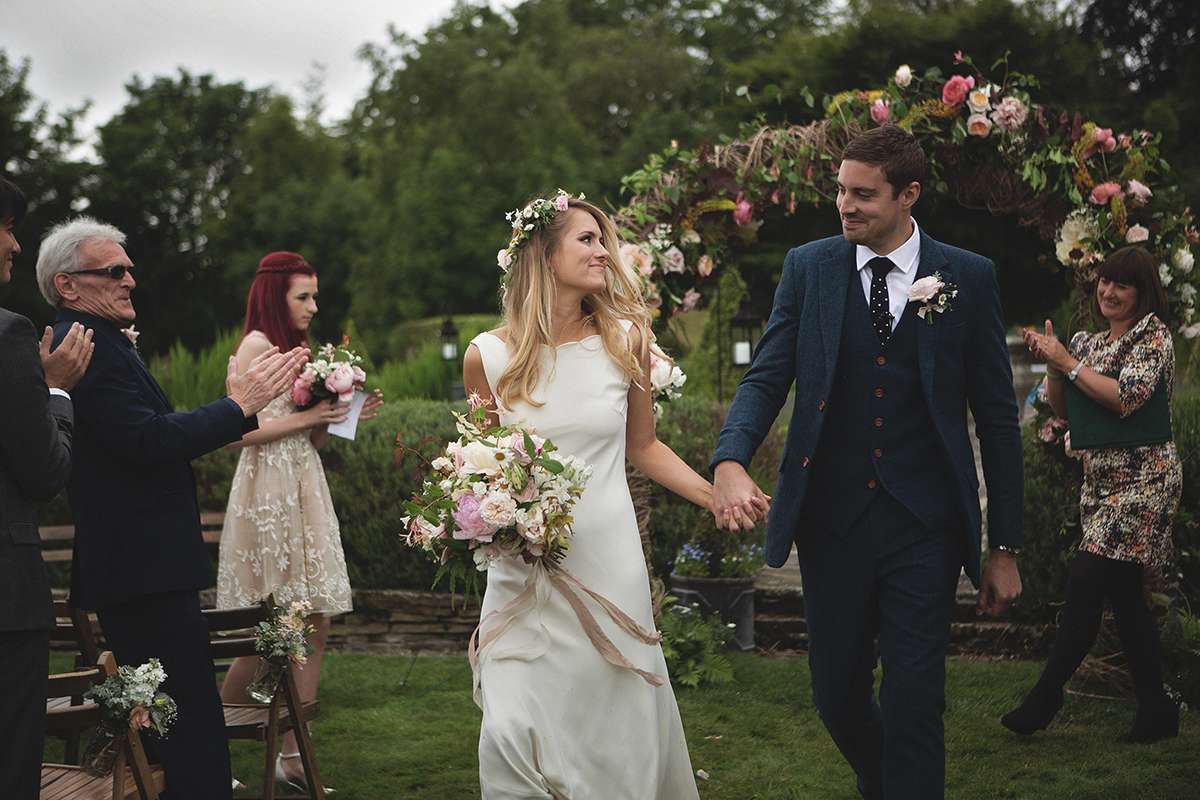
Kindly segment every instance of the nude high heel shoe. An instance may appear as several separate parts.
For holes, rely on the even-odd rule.
[[[286,754],[282,753],[278,754],[275,766],[275,779],[277,783],[284,785],[293,790],[299,792],[307,793],[309,789],[304,775],[288,776],[283,767],[283,759],[300,759],[300,752]],[[323,788],[325,794],[335,794],[336,790],[327,786]]]

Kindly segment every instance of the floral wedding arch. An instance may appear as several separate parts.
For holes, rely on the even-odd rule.
[[[1116,134],[1094,122],[1038,104],[1031,94],[1039,86],[1036,78],[1009,70],[1006,58],[991,67],[1003,77],[989,77],[959,51],[949,78],[935,66],[920,76],[902,64],[882,89],[844,92],[824,100],[825,118],[810,124],[778,127],[748,124],[739,137],[689,150],[672,145],[622,181],[631,198],[616,218],[626,241],[622,254],[640,275],[647,300],[662,320],[698,306],[736,240],[752,241],[764,214],[795,214],[809,206],[831,205],[836,198],[836,175],[843,147],[860,131],[890,122],[909,130],[922,144],[930,160],[931,188],[967,206],[1014,216],[1053,244],[1057,262],[1069,272],[1077,298],[1086,303],[1085,289],[1094,279],[1094,267],[1111,251],[1127,243],[1141,243],[1157,254],[1176,327],[1186,338],[1200,337],[1200,315],[1195,311],[1200,272],[1193,269],[1200,236],[1180,193],[1166,183],[1170,166],[1159,156],[1159,137],[1145,130]]]

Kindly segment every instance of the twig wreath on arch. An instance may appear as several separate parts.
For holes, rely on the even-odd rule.
[[[1079,115],[1048,108],[1033,100],[1039,84],[1035,77],[1010,70],[1006,56],[992,65],[987,75],[959,50],[948,78],[935,66],[919,76],[907,65],[900,66],[882,89],[844,92],[824,99],[825,118],[810,124],[775,127],[750,123],[739,136],[691,150],[672,145],[622,180],[631,200],[616,216],[626,242],[621,253],[641,278],[646,298],[661,320],[697,307],[734,241],[753,242],[763,216],[775,209],[790,215],[805,207],[833,204],[836,196],[836,176],[843,148],[858,133],[875,125],[897,124],[919,138],[929,158],[932,190],[950,195],[965,206],[1013,216],[1053,243],[1056,261],[1068,271],[1077,298],[1086,303],[1095,268],[1110,252],[1128,243],[1140,243],[1158,255],[1175,327],[1188,339],[1200,336],[1196,302],[1200,272],[1193,270],[1199,235],[1181,194],[1167,183],[1170,167],[1159,153],[1160,137],[1144,129],[1119,134]]]

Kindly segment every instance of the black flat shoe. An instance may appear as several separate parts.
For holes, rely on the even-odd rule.
[[[1147,744],[1178,736],[1180,716],[1178,706],[1168,698],[1164,697],[1160,700],[1151,703],[1139,704],[1132,727],[1129,732],[1119,738],[1117,742]]]
[[[1002,725],[1015,733],[1027,736],[1046,728],[1056,715],[1063,705],[1063,694],[1061,690],[1053,694],[1048,694],[1035,687],[1027,696],[1020,706],[1006,714],[1000,720]]]

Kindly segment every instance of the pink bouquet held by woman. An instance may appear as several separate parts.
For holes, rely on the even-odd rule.
[[[479,574],[504,557],[519,557],[530,563],[557,564],[568,550],[572,533],[572,511],[591,474],[591,468],[572,456],[557,455],[555,445],[519,425],[489,426],[486,403],[473,395],[470,415],[455,413],[460,438],[447,444],[442,454],[429,463],[431,470],[419,492],[405,504],[404,531],[401,535],[407,545],[419,549],[440,566],[433,584],[448,576],[451,592],[460,581],[471,593],[478,593]]]
[[[349,402],[355,390],[365,386],[366,374],[359,365],[364,359],[348,347],[348,337],[344,337],[340,346],[325,344],[318,352],[318,357],[308,362],[295,380],[291,392],[292,399],[298,408],[303,409],[310,407],[323,400]]]

